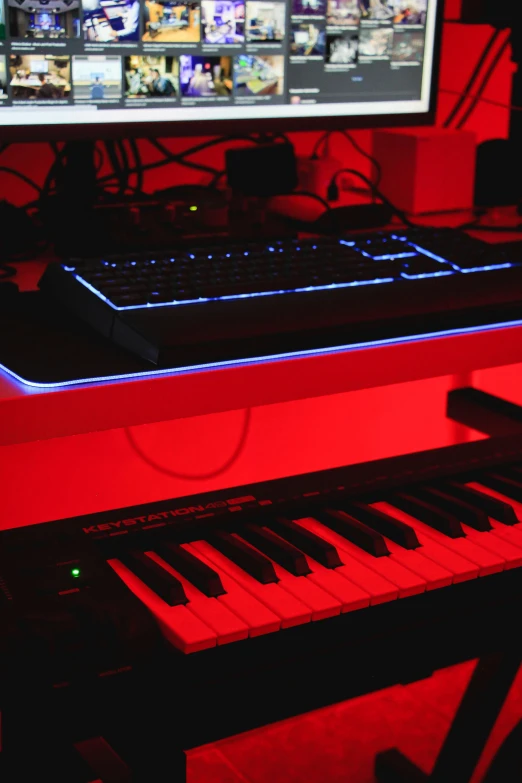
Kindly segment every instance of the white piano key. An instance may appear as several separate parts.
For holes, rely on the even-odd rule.
[[[109,559],[108,563],[132,592],[141,600],[154,615],[168,641],[184,653],[191,653],[210,648],[215,647],[217,643],[217,634],[198,618],[185,605],[170,606],[159,597],[117,559]]]
[[[220,597],[220,601],[232,612],[249,626],[249,634],[250,638],[279,631],[281,627],[281,619],[244,589],[225,572],[216,567],[207,557],[195,549],[192,545],[187,543],[180,545],[210,567],[218,572],[226,594]]]
[[[191,543],[194,549],[204,555],[212,562],[219,572],[224,571],[233,579],[280,618],[282,628],[287,628],[306,623],[311,621],[311,610],[291,595],[285,591],[276,583],[262,584],[245,572],[238,566],[205,541],[200,540]]]
[[[399,591],[399,598],[402,598],[419,594],[426,590],[426,581],[394,560],[392,555],[376,557],[361,549],[340,535],[339,540],[343,550],[361,563],[375,572],[397,587]],[[302,525],[308,527],[309,519],[299,520]],[[323,529],[328,529],[320,523]],[[346,575],[350,575],[348,569]],[[323,534],[317,531],[319,535]]]
[[[184,577],[152,550],[145,553],[159,565],[174,576],[181,582],[188,600],[187,608],[217,634],[217,644],[220,645],[248,638],[249,630],[247,624],[230,611],[219,599],[219,597],[214,598],[208,597],[201,592]]]

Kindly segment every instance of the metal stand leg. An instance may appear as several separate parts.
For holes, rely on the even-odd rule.
[[[375,773],[379,783],[448,783],[469,783],[481,754],[519,670],[522,656],[518,650],[516,653],[505,653],[487,656],[479,660],[451,727],[437,759],[432,774],[428,776],[420,770],[397,749],[392,749],[377,755],[375,763]]]

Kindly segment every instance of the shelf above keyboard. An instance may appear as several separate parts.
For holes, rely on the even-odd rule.
[[[522,322],[515,322],[511,325],[480,328],[463,332],[327,351],[319,353],[208,368],[143,375],[139,377],[50,388],[32,387],[22,383],[0,368],[0,446],[196,416],[231,410],[328,395],[452,374],[463,373],[522,362]]]

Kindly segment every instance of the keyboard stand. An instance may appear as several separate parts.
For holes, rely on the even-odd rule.
[[[493,729],[522,663],[522,655],[518,645],[502,653],[489,655],[479,659],[468,687],[465,692],[453,722],[436,761],[431,774],[426,774],[396,748],[379,753],[375,760],[375,773],[378,783],[469,783],[489,737]],[[490,770],[498,764],[502,764],[502,747]],[[486,779],[493,783],[505,778],[490,777],[489,772]],[[520,725],[516,728],[521,732]]]
[[[522,431],[522,407],[496,396],[471,387],[454,389],[448,393],[446,416],[461,424],[493,437],[500,437],[513,434]]]

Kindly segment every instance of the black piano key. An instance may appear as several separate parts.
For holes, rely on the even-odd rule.
[[[342,510],[332,508],[320,509],[314,512],[314,517],[319,521],[363,550],[376,557],[386,556],[390,554],[384,538],[380,533],[364,524],[354,517]]]
[[[295,522],[284,517],[271,518],[267,523],[282,538],[300,549],[305,553],[327,568],[336,568],[342,566],[343,564],[336,549],[333,545],[307,530]]]
[[[226,532],[219,531],[208,538],[208,543],[227,557],[246,572],[258,581],[263,584],[275,583],[279,581],[271,561],[259,552],[255,550],[244,541]]]
[[[143,582],[170,606],[189,603],[181,582],[174,576],[155,562],[144,553],[136,550],[118,554],[118,559]]]
[[[482,473],[478,477],[478,482],[518,502],[522,502],[522,480],[515,479],[508,475],[506,475],[498,469],[493,472]]]
[[[519,521],[512,506],[500,500],[473,488],[449,480],[444,486],[444,490],[457,498],[464,500],[468,503],[476,508],[481,510],[489,516],[501,523],[511,526],[517,524]]]
[[[420,521],[446,535],[451,538],[455,538],[466,537],[459,520],[455,516],[439,509],[431,503],[419,497],[412,490],[407,492],[398,492],[392,495],[389,499],[390,503]]]
[[[486,532],[492,529],[488,516],[483,510],[477,509],[466,501],[453,497],[442,489],[437,487],[423,487],[416,491],[416,495],[424,499],[438,508],[454,516],[460,521],[481,532]]]
[[[356,502],[342,504],[342,509],[358,520],[379,533],[387,537],[404,548],[411,550],[420,546],[417,536],[413,528],[406,524],[364,503]]]
[[[154,548],[157,554],[203,593],[209,597],[217,597],[226,593],[218,573],[205,563],[200,560],[181,546],[172,542],[166,542]]]
[[[296,547],[278,536],[270,529],[251,524],[247,524],[241,530],[240,535],[258,549],[292,574],[296,576],[305,576],[311,573],[308,563],[304,554]]]

